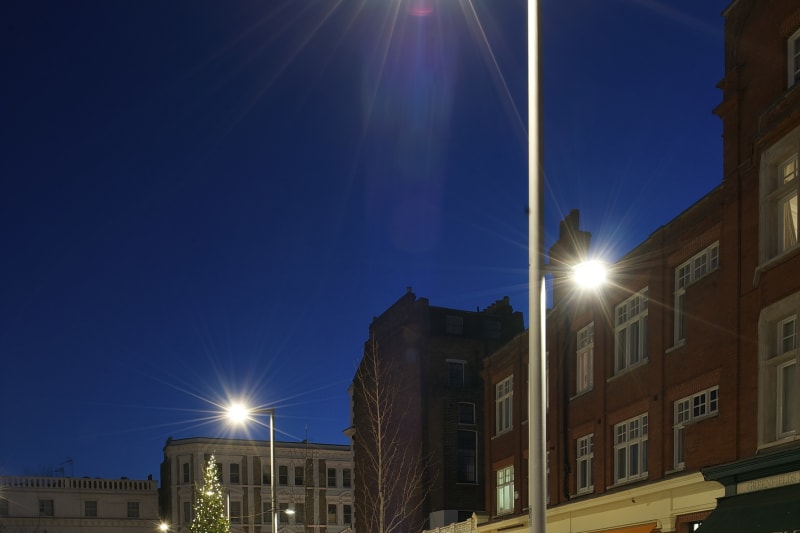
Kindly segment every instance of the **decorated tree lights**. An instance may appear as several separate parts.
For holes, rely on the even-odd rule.
[[[218,466],[213,455],[209,459],[204,472],[203,486],[197,489],[194,510],[194,516],[190,528],[191,533],[231,533],[231,527],[229,517],[227,516],[225,502],[219,477]]]

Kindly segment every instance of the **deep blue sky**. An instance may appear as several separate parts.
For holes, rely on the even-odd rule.
[[[347,443],[341,432],[349,423],[348,388],[372,319],[411,288],[434,305],[476,310],[506,295],[527,317],[527,188],[525,0],[398,0],[120,1],[41,2],[5,1],[0,8],[0,104],[3,118],[0,151],[0,393],[1,403],[0,474],[42,474],[72,458],[67,475],[156,479],[166,437],[239,436],[213,417],[226,398],[241,396],[276,408],[279,439]],[[723,75],[722,0],[542,0],[547,243],[555,239],[560,218],[573,207],[582,210],[582,224],[608,259],[617,259],[721,181],[721,124],[711,111],[721,98],[715,85]]]

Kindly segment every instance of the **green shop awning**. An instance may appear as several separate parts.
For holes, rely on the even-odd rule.
[[[792,485],[784,487],[760,491],[718,499],[717,507],[699,527],[698,533],[772,533],[800,531],[800,485]]]

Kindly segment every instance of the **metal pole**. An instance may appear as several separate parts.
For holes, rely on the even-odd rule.
[[[544,248],[543,229],[544,225],[542,167],[540,158],[541,142],[541,115],[539,84],[540,75],[539,52],[539,0],[528,0],[527,34],[528,56],[528,106],[529,166],[528,170],[529,202],[529,369],[528,413],[529,449],[528,457],[530,533],[545,533],[546,523],[546,420],[544,343],[545,339],[545,302],[543,252]]]
[[[271,511],[270,516],[271,524],[270,529],[271,533],[277,533],[277,525],[276,521],[277,515],[277,505],[276,490],[275,467],[274,432],[274,409],[269,409],[268,411],[270,422],[270,465],[271,477],[270,481],[271,501]]]

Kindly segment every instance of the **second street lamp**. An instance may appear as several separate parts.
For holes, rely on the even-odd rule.
[[[275,472],[274,422],[275,412],[274,408],[265,408],[251,409],[241,404],[237,403],[230,406],[227,410],[228,419],[236,423],[243,423],[251,419],[251,415],[269,415],[270,465],[270,533],[277,533],[277,502]]]

